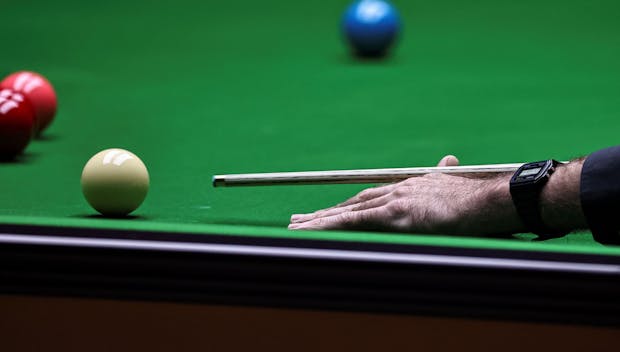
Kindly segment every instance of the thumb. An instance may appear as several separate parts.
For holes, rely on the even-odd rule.
[[[459,159],[452,155],[446,155],[440,160],[437,166],[441,167],[452,166],[458,166],[459,164]]]

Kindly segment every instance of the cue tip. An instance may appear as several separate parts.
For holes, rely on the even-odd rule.
[[[226,185],[225,176],[221,175],[215,175],[213,176],[212,177],[212,186],[215,188],[221,187],[225,187]]]

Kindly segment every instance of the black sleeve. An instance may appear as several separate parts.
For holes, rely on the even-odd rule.
[[[583,165],[580,184],[580,194],[582,209],[595,241],[606,244],[620,244],[620,146],[615,146],[598,151],[588,156]]]

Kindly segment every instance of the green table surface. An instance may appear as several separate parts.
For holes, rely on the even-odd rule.
[[[570,159],[616,143],[620,119],[620,28],[617,17],[620,3],[614,0],[584,1],[395,1],[405,26],[395,52],[384,60],[359,60],[350,56],[339,33],[339,18],[349,1],[209,1],[187,0],[147,2],[110,0],[103,2],[33,0],[3,3],[0,15],[3,48],[0,57],[0,75],[23,69],[41,72],[53,82],[59,96],[59,112],[51,128],[16,162],[0,164],[0,223],[127,228],[313,238],[557,250],[620,254],[620,248],[599,246],[586,232],[544,242],[529,242],[534,236],[522,235],[505,240],[435,236],[330,232],[292,232],[285,230],[290,214],[331,206],[368,186],[358,185],[213,189],[210,182],[212,174],[420,166],[434,165],[444,154],[455,153],[463,164],[484,164],[540,160],[545,158]],[[83,165],[95,152],[112,147],[127,148],[140,156],[151,172],[151,190],[144,204],[127,220],[100,219],[81,196],[79,178]]]

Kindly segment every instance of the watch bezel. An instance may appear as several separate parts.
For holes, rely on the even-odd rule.
[[[528,163],[521,166],[513,175],[510,181],[511,186],[521,187],[539,184],[541,180],[549,177],[553,172],[555,167],[553,160],[543,160],[545,161],[540,161]],[[541,168],[535,175],[531,175],[521,176],[524,171],[536,169],[537,168]]]

